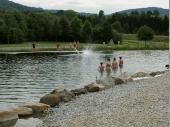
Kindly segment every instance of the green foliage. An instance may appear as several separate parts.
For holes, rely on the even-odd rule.
[[[77,17],[75,17],[72,21],[71,23],[72,33],[73,40],[77,40],[76,41],[81,39],[81,20]]]
[[[99,28],[100,32],[100,38],[101,36],[100,40],[106,42],[108,42],[111,38],[112,40],[112,31],[111,24],[109,24],[106,20],[102,25],[100,29]]]
[[[112,39],[114,43],[114,44],[118,44],[118,42],[122,43],[122,38],[123,40],[122,35],[123,34],[116,32],[118,31],[114,30],[112,32]]]
[[[61,37],[62,41],[69,42],[71,39],[72,41],[72,37],[71,33],[72,35],[72,30],[70,24],[68,20],[65,16],[62,16],[60,20],[60,24],[59,22],[61,29]]]
[[[99,18],[105,17],[104,16],[104,12],[105,11],[101,10],[99,12]]]
[[[154,34],[153,30],[149,27],[145,25],[141,27],[140,27],[138,31],[137,36],[139,40],[148,41],[153,39],[154,38]]]
[[[82,28],[81,35],[84,41],[86,42],[91,40],[92,34],[92,28],[91,23],[87,20],[86,20]]]
[[[98,14],[91,15],[85,14],[80,15],[72,10],[66,11],[59,11],[55,13],[41,12],[32,12],[26,13],[28,12],[6,11],[0,11],[0,43],[17,43],[33,41],[50,41],[67,42],[71,42],[75,40],[79,40],[81,42],[90,42],[88,43],[95,42],[100,43],[104,41],[107,42],[113,39],[116,43],[122,40],[121,33],[136,34],[140,27],[146,25],[152,29],[158,35],[168,35],[169,31],[169,16],[163,16],[159,15],[155,10],[152,14],[142,13],[138,13],[134,12],[130,14],[124,14],[126,13],[121,14],[117,13],[110,15],[104,15],[104,11],[101,10]],[[162,40],[157,41],[163,41]]]
[[[54,20],[53,29],[53,37],[54,41],[58,41],[59,37],[60,37],[61,31],[58,19],[57,18]]]
[[[123,29],[120,22],[118,21],[117,21],[112,24],[112,28],[119,32],[122,32],[123,30]],[[129,24],[125,24],[127,25]],[[129,26],[125,26],[127,27]],[[125,28],[127,29],[129,28]]]

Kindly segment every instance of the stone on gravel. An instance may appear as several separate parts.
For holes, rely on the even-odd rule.
[[[139,73],[135,73],[135,74],[131,76],[132,78],[145,77],[149,77],[150,75],[144,72],[137,72]]]
[[[55,94],[60,95],[62,103],[63,102],[68,102],[72,100],[75,96],[73,93],[65,89],[56,89],[52,91],[51,94]]]
[[[43,112],[49,108],[50,106],[46,104],[41,103],[37,103],[37,104],[30,105],[26,105],[23,107],[27,107],[32,109],[34,113],[38,113]]]
[[[101,80],[97,80],[96,82],[97,84],[101,84],[104,85],[105,89],[112,88],[115,84],[115,79],[113,77],[109,76],[110,77],[107,77]]]
[[[165,73],[164,71],[159,71],[155,72],[151,72],[150,75],[154,77],[154,76],[159,75]]]
[[[40,99],[40,103],[42,103],[52,106],[50,107],[55,107],[53,106],[59,105],[59,104],[61,101],[61,96],[58,94],[48,94],[44,96]]]
[[[115,85],[119,85],[125,83],[125,81],[123,79],[115,77],[113,77],[114,79]]]
[[[88,92],[85,88],[81,88],[79,89],[71,90],[72,93],[76,96],[82,95],[83,94],[87,94]]]
[[[90,84],[84,87],[88,92],[97,92],[105,89],[104,85],[100,84],[99,84],[94,83]]]
[[[20,118],[24,117],[28,117],[32,115],[33,115],[33,110],[31,108],[23,107],[19,107],[12,109],[12,112],[17,113],[19,117],[22,117]]]
[[[15,125],[18,119],[18,114],[14,112],[10,111],[3,111],[1,112],[0,113],[0,127],[10,127]]]

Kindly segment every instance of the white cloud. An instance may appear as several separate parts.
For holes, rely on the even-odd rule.
[[[96,13],[100,10],[102,9],[103,10],[107,13],[111,13],[117,11],[133,8],[148,7],[156,7],[169,8],[169,0],[12,0],[12,1],[26,5],[31,6],[44,8],[49,9],[63,9],[65,10],[70,9],[81,12],[91,12]]]

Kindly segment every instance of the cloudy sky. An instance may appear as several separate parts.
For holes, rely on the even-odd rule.
[[[66,10],[71,9],[80,12],[85,12],[98,13],[99,10],[104,10],[106,14],[122,10],[134,8],[149,7],[156,7],[169,8],[169,0],[10,0],[12,1],[26,5],[35,7],[39,7],[47,9],[57,9],[57,10],[61,9]]]

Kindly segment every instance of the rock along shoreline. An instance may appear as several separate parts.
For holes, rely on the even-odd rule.
[[[59,106],[75,99],[79,96],[83,94],[86,94],[101,91],[111,88],[112,88],[117,85],[126,84],[134,81],[137,79],[144,79],[145,77],[150,78],[156,77],[165,73],[167,72],[165,71],[156,71],[158,72],[153,72],[148,74],[144,72],[139,72],[132,75],[128,75],[127,73],[124,73],[118,77],[113,77],[111,76],[106,78],[102,80],[98,80],[94,83],[92,83],[83,87],[83,88],[71,90],[70,91],[65,89],[56,89],[41,98],[40,99],[40,103],[28,105],[25,105],[18,107],[10,109],[7,111],[0,111],[0,127],[7,127],[13,125],[15,125],[18,119],[22,118],[26,118],[30,117],[35,114],[39,113],[43,113],[43,112],[51,107]]]

